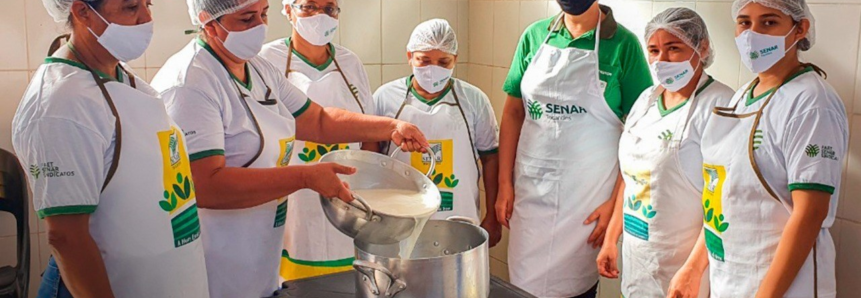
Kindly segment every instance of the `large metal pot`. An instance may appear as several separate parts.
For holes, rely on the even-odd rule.
[[[427,198],[437,202],[441,201],[439,190],[426,174],[420,172],[413,167],[391,157],[377,153],[355,150],[341,150],[325,154],[319,162],[332,162],[356,168],[357,172],[352,175],[340,175],[341,179],[349,184],[352,189],[393,189],[412,190],[420,193]],[[373,211],[364,200],[354,194],[355,201],[346,203],[336,198],[330,198],[320,197],[323,210],[329,221],[341,232],[354,239],[360,239],[365,242],[383,244],[396,243],[410,236],[418,222],[418,218],[393,215]],[[432,162],[429,170],[433,170],[435,160],[432,151],[428,150]]]
[[[414,251],[409,259],[400,259],[398,255],[401,247],[397,244],[380,245],[367,243],[355,240],[356,258],[354,265],[356,272],[357,297],[366,298],[376,297],[383,298],[485,298],[489,296],[490,283],[487,232],[474,223],[467,223],[449,218],[449,220],[429,220],[420,235]]]

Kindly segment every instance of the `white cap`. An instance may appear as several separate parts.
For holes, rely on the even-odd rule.
[[[267,1],[265,0],[187,0],[189,10],[189,14],[193,25],[198,26],[204,25],[222,16],[236,12],[256,3],[259,1]]]
[[[458,46],[456,35],[453,29],[447,21],[443,19],[432,19],[419,24],[412,33],[407,46],[407,52],[425,51],[438,50],[455,55],[457,54]]]
[[[799,22],[803,19],[806,19],[811,23],[807,34],[805,38],[798,42],[798,48],[803,51],[809,50],[815,43],[815,20],[810,9],[805,0],[734,0],[732,8],[732,18],[736,19],[741,9],[751,3],[757,3],[766,7],[778,10],[791,17],[795,22]]]

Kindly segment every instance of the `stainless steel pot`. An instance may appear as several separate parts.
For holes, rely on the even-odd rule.
[[[398,255],[401,247],[397,244],[380,245],[367,243],[355,240],[356,254],[354,265],[356,272],[357,297],[366,298],[432,298],[485,298],[489,296],[490,281],[488,253],[487,232],[474,223],[467,223],[451,218],[447,220],[429,220],[420,235],[414,251],[409,259],[400,259]]]
[[[439,190],[433,182],[425,174],[402,162],[393,158],[397,151],[390,156],[365,151],[353,150],[341,150],[325,154],[319,162],[332,162],[357,168],[357,172],[352,175],[339,175],[341,179],[349,184],[352,189],[394,189],[413,190],[437,202],[441,201]],[[360,239],[365,242],[383,244],[396,243],[410,236],[417,223],[417,219],[412,217],[405,217],[377,212],[373,210],[364,200],[354,194],[355,201],[346,203],[336,198],[328,198],[320,197],[323,210],[329,221],[341,232],[354,239]],[[429,173],[433,170],[435,163],[435,158],[432,151],[428,149],[432,161]]]

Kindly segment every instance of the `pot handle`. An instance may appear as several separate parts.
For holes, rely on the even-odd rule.
[[[406,283],[399,279],[396,279],[390,271],[384,267],[378,264],[362,260],[354,260],[353,267],[363,276],[363,280],[370,286],[371,290],[374,295],[380,295],[380,289],[377,283],[375,272],[378,271],[386,275],[389,280],[388,284],[386,286],[385,297],[393,297],[400,292],[406,289]]]
[[[477,221],[469,217],[461,216],[451,216],[446,218],[447,221],[461,222],[468,223],[477,226],[481,225],[477,222]]]
[[[432,179],[431,175],[434,171],[436,164],[435,157],[436,157],[434,152],[433,151],[430,147],[423,148],[427,151],[426,154],[430,155],[431,164],[425,176]],[[389,157],[394,159],[396,155],[400,152],[401,152],[400,148],[395,148]]]
[[[351,191],[351,196],[355,199],[348,204],[361,210],[365,211],[366,214],[365,219],[371,222],[374,216],[374,212],[365,199],[360,196],[354,192]]]

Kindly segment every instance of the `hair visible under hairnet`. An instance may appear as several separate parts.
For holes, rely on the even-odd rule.
[[[686,8],[669,8],[655,16],[646,26],[645,41],[648,42],[652,35],[659,30],[663,30],[677,37],[699,54],[704,67],[706,68],[711,65],[714,60],[715,54],[713,49],[714,47],[710,39],[706,24],[702,18],[693,10]],[[702,48],[704,44],[708,45],[704,52]]]
[[[88,3],[97,2],[93,0],[42,0],[44,6],[49,14],[55,22],[64,22],[69,20],[70,11],[73,2],[80,1]]]
[[[757,3],[766,7],[778,10],[792,18],[796,22],[806,19],[811,23],[807,34],[805,38],[798,42],[797,46],[799,50],[806,51],[810,49],[815,43],[815,20],[806,1],[804,0],[734,0],[732,8],[732,18],[736,19],[739,14],[740,10],[750,3]]]
[[[292,5],[301,0],[282,0],[282,4],[281,13],[286,16],[287,16],[286,7],[288,5]],[[336,0],[336,1],[340,6],[341,1],[342,0]]]
[[[458,46],[456,35],[453,29],[447,21],[442,19],[432,19],[419,24],[412,33],[407,46],[407,52],[425,51],[438,50],[455,55],[457,54]]]
[[[193,25],[198,26],[204,25],[222,16],[236,12],[256,3],[259,1],[267,1],[265,0],[187,0],[189,10],[189,14]]]

